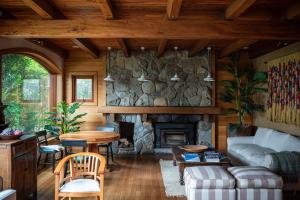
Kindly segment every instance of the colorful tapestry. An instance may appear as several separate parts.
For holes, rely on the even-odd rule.
[[[281,62],[276,61],[271,64],[269,68],[268,75],[268,81],[269,97],[267,103],[267,117],[270,121],[298,125],[296,126],[300,126],[300,63],[300,56],[296,59],[293,55],[293,57],[286,58]]]

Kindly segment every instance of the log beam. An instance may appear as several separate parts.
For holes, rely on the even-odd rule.
[[[225,11],[225,15],[226,19],[233,19],[238,17],[243,13],[252,5],[257,1],[255,0],[234,0]]]
[[[300,40],[300,27],[298,23],[291,22],[287,23],[279,22],[250,22],[216,20],[212,23],[211,21],[187,20],[173,21],[156,19],[150,20],[137,19],[129,20],[101,20],[87,19],[83,20],[0,20],[0,36],[14,38],[138,38],[161,39],[167,38],[170,39],[186,39],[231,40],[245,39],[264,40]]]
[[[38,14],[41,18],[46,19],[65,19],[65,16],[56,8],[46,0],[23,0],[24,3]]]
[[[99,51],[97,47],[88,39],[84,38],[76,38],[71,40],[81,49],[89,54],[94,58],[98,58],[99,56]]]
[[[11,13],[6,10],[2,8],[0,8],[0,19],[16,19]]]
[[[117,41],[124,54],[125,57],[129,57],[130,53],[129,49],[128,48],[124,39],[118,38]]]
[[[242,48],[247,47],[250,45],[255,43],[256,42],[258,41],[254,40],[250,40],[240,39],[242,40],[237,40],[237,41],[224,48],[221,52],[220,56],[223,57],[227,56],[233,53],[242,49]]]
[[[203,50],[208,46],[210,42],[207,40],[198,40],[189,52],[189,56],[191,57],[194,56],[199,52]]]
[[[114,18],[114,14],[111,2],[110,0],[97,0],[98,3],[100,3],[101,10],[103,15],[105,19],[112,19]]]
[[[179,18],[182,2],[184,0],[168,0],[167,3],[167,16],[169,20],[175,20]]]
[[[286,19],[290,20],[300,15],[300,2],[296,2],[298,3],[292,5],[289,7],[288,8],[286,12]]]
[[[158,51],[157,56],[160,57],[164,54],[167,44],[167,39],[161,39],[158,46]]]

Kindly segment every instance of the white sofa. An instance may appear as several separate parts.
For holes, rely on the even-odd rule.
[[[261,128],[259,127],[256,132],[255,136],[235,137],[231,137],[227,138],[227,151],[230,156],[238,160],[243,164],[251,166],[263,166],[269,168],[273,165],[272,157],[268,154],[270,153],[284,151],[295,151],[300,152],[300,138],[293,136],[289,134],[266,128]]]

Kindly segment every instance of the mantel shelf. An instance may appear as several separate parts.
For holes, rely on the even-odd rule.
[[[221,110],[219,107],[130,107],[110,106],[101,106],[103,107],[99,107],[98,112],[104,114],[180,114],[185,115],[183,114],[190,115],[200,115],[198,114],[215,115],[220,114]]]

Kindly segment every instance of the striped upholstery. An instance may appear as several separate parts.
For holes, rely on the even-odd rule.
[[[228,168],[228,170],[236,179],[238,188],[256,188],[275,189],[281,189],[283,185],[283,182],[281,177],[275,174],[267,169],[263,167],[254,167],[247,166],[243,167],[234,167]]]
[[[220,166],[198,166],[196,167],[189,167],[185,169],[184,174],[185,183],[192,189],[223,189],[234,188],[235,185],[235,181],[233,177],[225,170]]]
[[[281,200],[282,198],[282,193],[281,189],[241,189],[237,188],[237,200]]]
[[[235,189],[189,189],[186,194],[187,200],[235,200],[236,198],[236,193]]]

